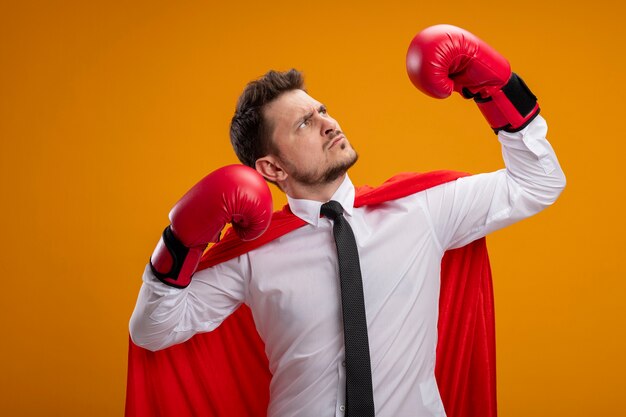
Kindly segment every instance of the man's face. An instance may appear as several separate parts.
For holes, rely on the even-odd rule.
[[[276,157],[290,178],[304,185],[320,185],[334,181],[347,171],[357,160],[357,154],[343,134],[337,121],[328,115],[325,106],[301,90],[293,90],[284,93],[275,100],[267,105],[263,112],[268,124],[274,146],[277,151]]]

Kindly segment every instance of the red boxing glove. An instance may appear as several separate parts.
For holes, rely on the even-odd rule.
[[[407,72],[412,83],[421,91],[435,98],[447,98],[453,90],[460,93],[466,98],[474,98],[485,118],[496,133],[500,130],[512,132],[522,130],[539,112],[538,101],[519,76],[511,72],[510,66],[507,60],[487,44],[472,34],[460,28],[450,25],[436,25],[423,30],[415,36],[409,47],[406,58]]]
[[[156,277],[167,285],[182,288],[188,286],[204,251],[210,242],[218,242],[221,231],[227,223],[231,223],[235,231],[242,240],[252,240],[263,234],[269,225],[273,209],[271,193],[263,177],[253,169],[243,165],[231,165],[219,169],[206,176],[195,185],[176,203],[169,215],[171,225],[166,228],[150,260],[152,270]]]

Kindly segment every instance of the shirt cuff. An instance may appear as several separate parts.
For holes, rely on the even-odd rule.
[[[502,145],[507,148],[513,150],[528,151],[536,157],[546,174],[553,172],[556,168],[553,160],[550,156],[553,152],[546,139],[547,131],[547,124],[545,120],[541,115],[537,115],[525,128],[517,132],[511,132],[499,131],[498,138]]]

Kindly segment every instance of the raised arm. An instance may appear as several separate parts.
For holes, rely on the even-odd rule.
[[[513,73],[507,60],[483,41],[465,30],[449,25],[437,25],[420,32],[412,41],[407,54],[407,71],[413,84],[428,95],[438,98],[447,98],[454,91],[474,100],[491,127],[498,135],[506,168],[497,172],[472,176],[428,190],[423,197],[423,203],[433,219],[436,234],[444,249],[459,247],[492,231],[535,214],[555,201],[565,186],[565,177],[553,150],[546,139],[547,127],[545,120],[539,114],[539,106],[536,98],[519,76]]]

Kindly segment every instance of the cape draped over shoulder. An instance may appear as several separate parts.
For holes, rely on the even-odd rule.
[[[256,330],[249,308],[243,304],[214,331],[196,335],[186,342],[155,352],[138,347],[130,340],[129,346],[126,402],[125,417],[197,417],[240,416],[265,417],[269,398],[269,384],[271,377],[263,343]],[[492,280],[485,239],[481,238],[463,247],[447,251],[442,261],[437,348],[435,373],[442,400],[448,417],[496,417],[495,323]],[[246,253],[306,224],[286,207],[274,213],[269,229],[255,241],[242,242],[230,228],[221,241],[211,247],[202,258],[198,269],[205,269]],[[468,174],[451,171],[436,171],[422,174],[407,173],[397,175],[376,188],[365,186],[356,189],[355,206],[374,205],[404,197],[459,178]]]

